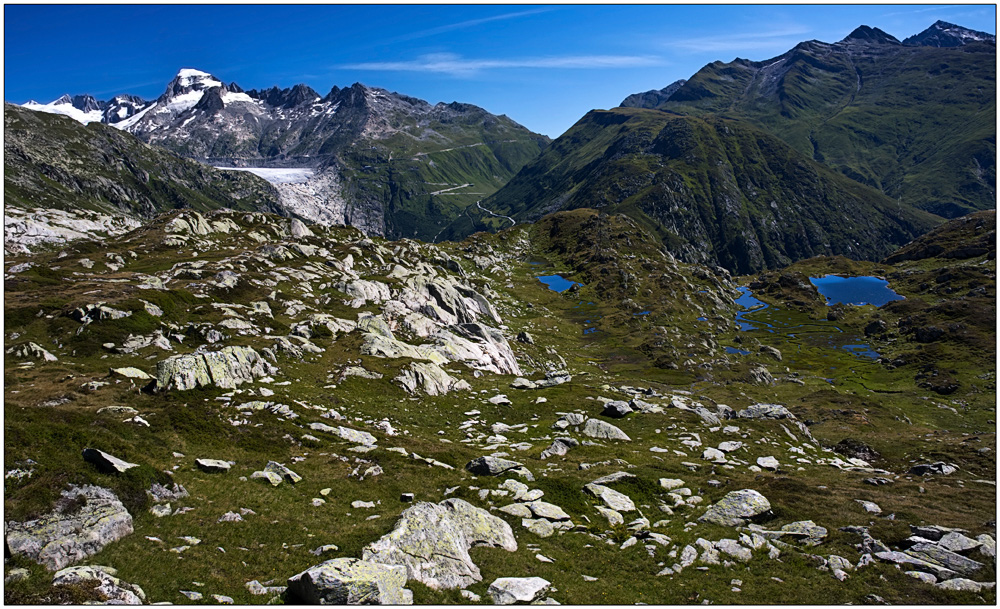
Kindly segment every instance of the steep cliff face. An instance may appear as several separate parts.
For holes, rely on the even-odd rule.
[[[683,117],[652,110],[622,108],[589,113],[495,195],[484,202],[485,207],[521,220],[533,220],[555,210],[588,207],[629,214],[657,233],[668,249],[683,260],[719,264],[736,273],[747,273],[822,254],[840,254],[854,258],[878,259],[940,222],[935,216],[898,204],[882,194],[839,175],[805,157],[775,137],[745,123],[712,117]]]

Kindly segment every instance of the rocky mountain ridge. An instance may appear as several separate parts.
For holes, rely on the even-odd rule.
[[[246,91],[234,83],[226,84],[208,72],[187,68],[180,70],[159,98],[148,103],[132,96],[119,96],[106,103],[87,97],[63,98],[48,106],[27,104],[32,109],[66,114],[79,120],[104,122],[185,157],[216,166],[243,168],[306,168],[314,170],[311,176],[291,185],[281,182],[275,184],[284,205],[298,216],[316,222],[354,225],[371,234],[414,237],[430,241],[462,210],[498,188],[548,143],[548,138],[533,133],[504,116],[493,115],[473,105],[457,103],[431,105],[425,101],[357,83],[344,89],[335,86],[323,97],[306,85]]]
[[[993,36],[941,22],[902,42],[875,27],[861,26],[836,44],[810,40],[775,58],[763,61],[735,60],[708,64],[664,100],[650,92],[629,99],[649,99],[643,107],[696,116],[714,114],[750,122],[777,136],[802,153],[903,203],[950,218],[995,206],[996,43]]]

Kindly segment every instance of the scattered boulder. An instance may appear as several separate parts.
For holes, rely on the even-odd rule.
[[[57,570],[95,554],[107,545],[133,532],[132,517],[111,490],[94,486],[82,486],[63,491],[54,511],[38,519],[25,522],[8,522],[6,534],[7,546],[12,554],[24,555],[51,570]]]
[[[537,577],[515,578],[499,578],[490,585],[487,592],[495,605],[529,604],[542,599],[551,587],[551,583],[544,579]]]
[[[493,476],[497,476],[505,472],[515,469],[523,467],[523,464],[513,461],[501,458],[489,456],[484,456],[474,459],[466,464],[465,469],[474,475]]]
[[[226,461],[214,459],[196,459],[195,464],[200,470],[206,473],[225,473],[229,471],[232,465]]]
[[[93,464],[101,471],[105,473],[123,473],[129,469],[140,466],[138,464],[130,463],[122,460],[109,454],[94,448],[85,448],[82,453],[84,460]]]
[[[633,412],[633,410],[627,402],[619,400],[612,400],[605,403],[604,408],[601,414],[613,418],[623,418],[627,415]]]
[[[979,582],[963,578],[954,578],[935,584],[936,588],[955,591],[967,591],[977,593],[985,589],[990,589],[994,588],[996,584],[992,582],[987,583]]]
[[[432,396],[443,395],[455,390],[467,390],[471,388],[467,381],[456,379],[448,374],[438,365],[434,363],[414,362],[398,376],[392,379],[398,383],[409,393],[414,394],[419,391]]]
[[[272,461],[269,461],[263,471],[266,473],[273,473],[292,484],[299,483],[302,479],[302,477],[288,468],[283,464]]]
[[[588,419],[584,425],[582,433],[587,436],[600,439],[631,441],[630,437],[617,427],[606,422],[596,419]]]
[[[772,456],[768,456],[764,457],[758,457],[756,461],[757,465],[763,469],[772,471],[776,471],[779,469],[780,465],[779,461],[774,457]]]
[[[718,502],[710,507],[698,520],[726,526],[743,526],[749,521],[754,521],[767,517],[771,509],[769,501],[757,491],[749,489],[730,492]]]
[[[881,459],[881,454],[870,446],[858,440],[851,438],[845,438],[833,447],[834,451],[849,458],[854,458],[861,459],[867,462],[873,462]]]
[[[407,580],[407,569],[398,565],[387,565],[354,558],[336,558],[312,567],[289,578],[287,592],[289,599],[296,603],[311,604],[376,604],[389,605],[412,604],[412,592],[404,587]]]
[[[549,447],[542,452],[540,456],[543,460],[553,456],[561,456],[567,454],[570,448],[578,446],[579,442],[572,438],[556,438]]]
[[[584,486],[584,491],[589,494],[599,499],[604,503],[606,507],[617,512],[627,512],[636,511],[636,507],[633,501],[626,495],[600,484],[591,483]]]
[[[407,578],[414,579],[434,589],[464,588],[482,579],[481,573],[469,555],[469,548],[476,546],[499,547],[512,552],[517,550],[517,543],[510,527],[505,521],[460,499],[452,498],[438,504],[419,502],[404,511],[391,532],[364,548],[362,558],[369,561],[391,565],[405,565]]]
[[[918,475],[922,476],[927,475],[949,475],[958,470],[957,466],[941,462],[935,462],[937,463],[925,464],[919,464],[912,467],[909,471],[910,474]]]

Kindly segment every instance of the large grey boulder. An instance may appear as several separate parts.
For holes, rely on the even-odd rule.
[[[961,574],[970,574],[982,568],[984,564],[963,556],[934,543],[917,543],[904,552],[923,560],[940,564],[949,569]]]
[[[606,507],[619,513],[624,512],[636,511],[636,507],[633,501],[626,495],[600,484],[591,483],[584,486],[584,491],[589,494],[601,500]]]
[[[237,346],[230,346],[214,352],[197,353],[174,356],[158,362],[156,377],[158,390],[186,390],[213,385],[223,388],[232,389],[245,382],[249,382],[275,373],[276,369],[265,360],[251,347]]]
[[[63,491],[54,511],[38,519],[25,522],[8,522],[6,540],[11,553],[23,555],[43,565],[50,570],[57,570],[95,554],[108,544],[133,532],[132,518],[112,491],[97,486],[82,486]]]
[[[771,506],[767,499],[757,491],[749,489],[730,492],[718,502],[710,507],[698,520],[726,526],[742,526],[753,520],[763,517],[770,512]]]
[[[630,441],[630,437],[624,433],[621,429],[604,421],[596,419],[588,419],[584,425],[582,433],[587,436],[599,439]]]
[[[454,378],[438,365],[433,363],[414,362],[397,376],[393,380],[398,383],[410,394],[421,392],[431,396],[444,395],[452,391],[461,390],[467,390],[471,388],[467,381]]]
[[[110,567],[100,566],[75,566],[62,569],[54,573],[52,586],[67,585],[77,585],[83,583],[87,583],[89,587],[93,586],[94,590],[104,597],[106,604],[142,605],[145,600],[145,594],[139,586],[122,581],[116,577],[116,570]]]
[[[515,578],[506,577],[495,580],[488,588],[488,593],[496,605],[528,604],[543,598],[551,587],[551,583],[544,579],[537,577]]]
[[[738,418],[755,419],[778,419],[795,418],[793,414],[785,407],[781,405],[773,404],[758,403],[750,406],[744,410],[737,412]]]
[[[296,603],[334,605],[355,604],[376,604],[389,605],[412,604],[412,591],[404,588],[407,580],[406,567],[395,565],[388,565],[351,558],[337,558],[319,564],[289,578],[287,592],[289,599]]]
[[[140,466],[138,464],[130,463],[94,448],[85,448],[82,452],[83,459],[94,465],[101,471],[105,473],[123,473],[129,469]]]
[[[482,456],[471,461],[466,464],[465,469],[474,475],[491,476],[496,476],[508,471],[522,467],[521,463],[501,458],[489,456]]]
[[[619,400],[612,400],[605,403],[604,408],[601,414],[613,418],[622,418],[634,411],[627,402]]]
[[[404,511],[391,532],[364,548],[362,556],[363,560],[392,565],[405,565],[408,579],[414,579],[434,589],[464,588],[482,579],[481,573],[469,555],[469,549],[475,546],[499,547],[512,552],[517,550],[517,543],[510,527],[505,521],[460,499],[452,498],[436,504],[421,501]]]

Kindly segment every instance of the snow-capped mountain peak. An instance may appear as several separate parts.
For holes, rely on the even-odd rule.
[[[196,69],[188,68],[184,68],[179,71],[174,80],[171,84],[176,83],[180,86],[195,89],[204,89],[222,86],[223,83],[210,74]]]
[[[71,96],[67,94],[62,96],[58,99],[48,104],[41,104],[31,100],[22,106],[32,110],[64,115],[84,124],[92,122],[101,122],[103,117],[101,109],[96,107],[86,110],[76,107]],[[80,104],[85,107],[89,107],[89,104]]]

